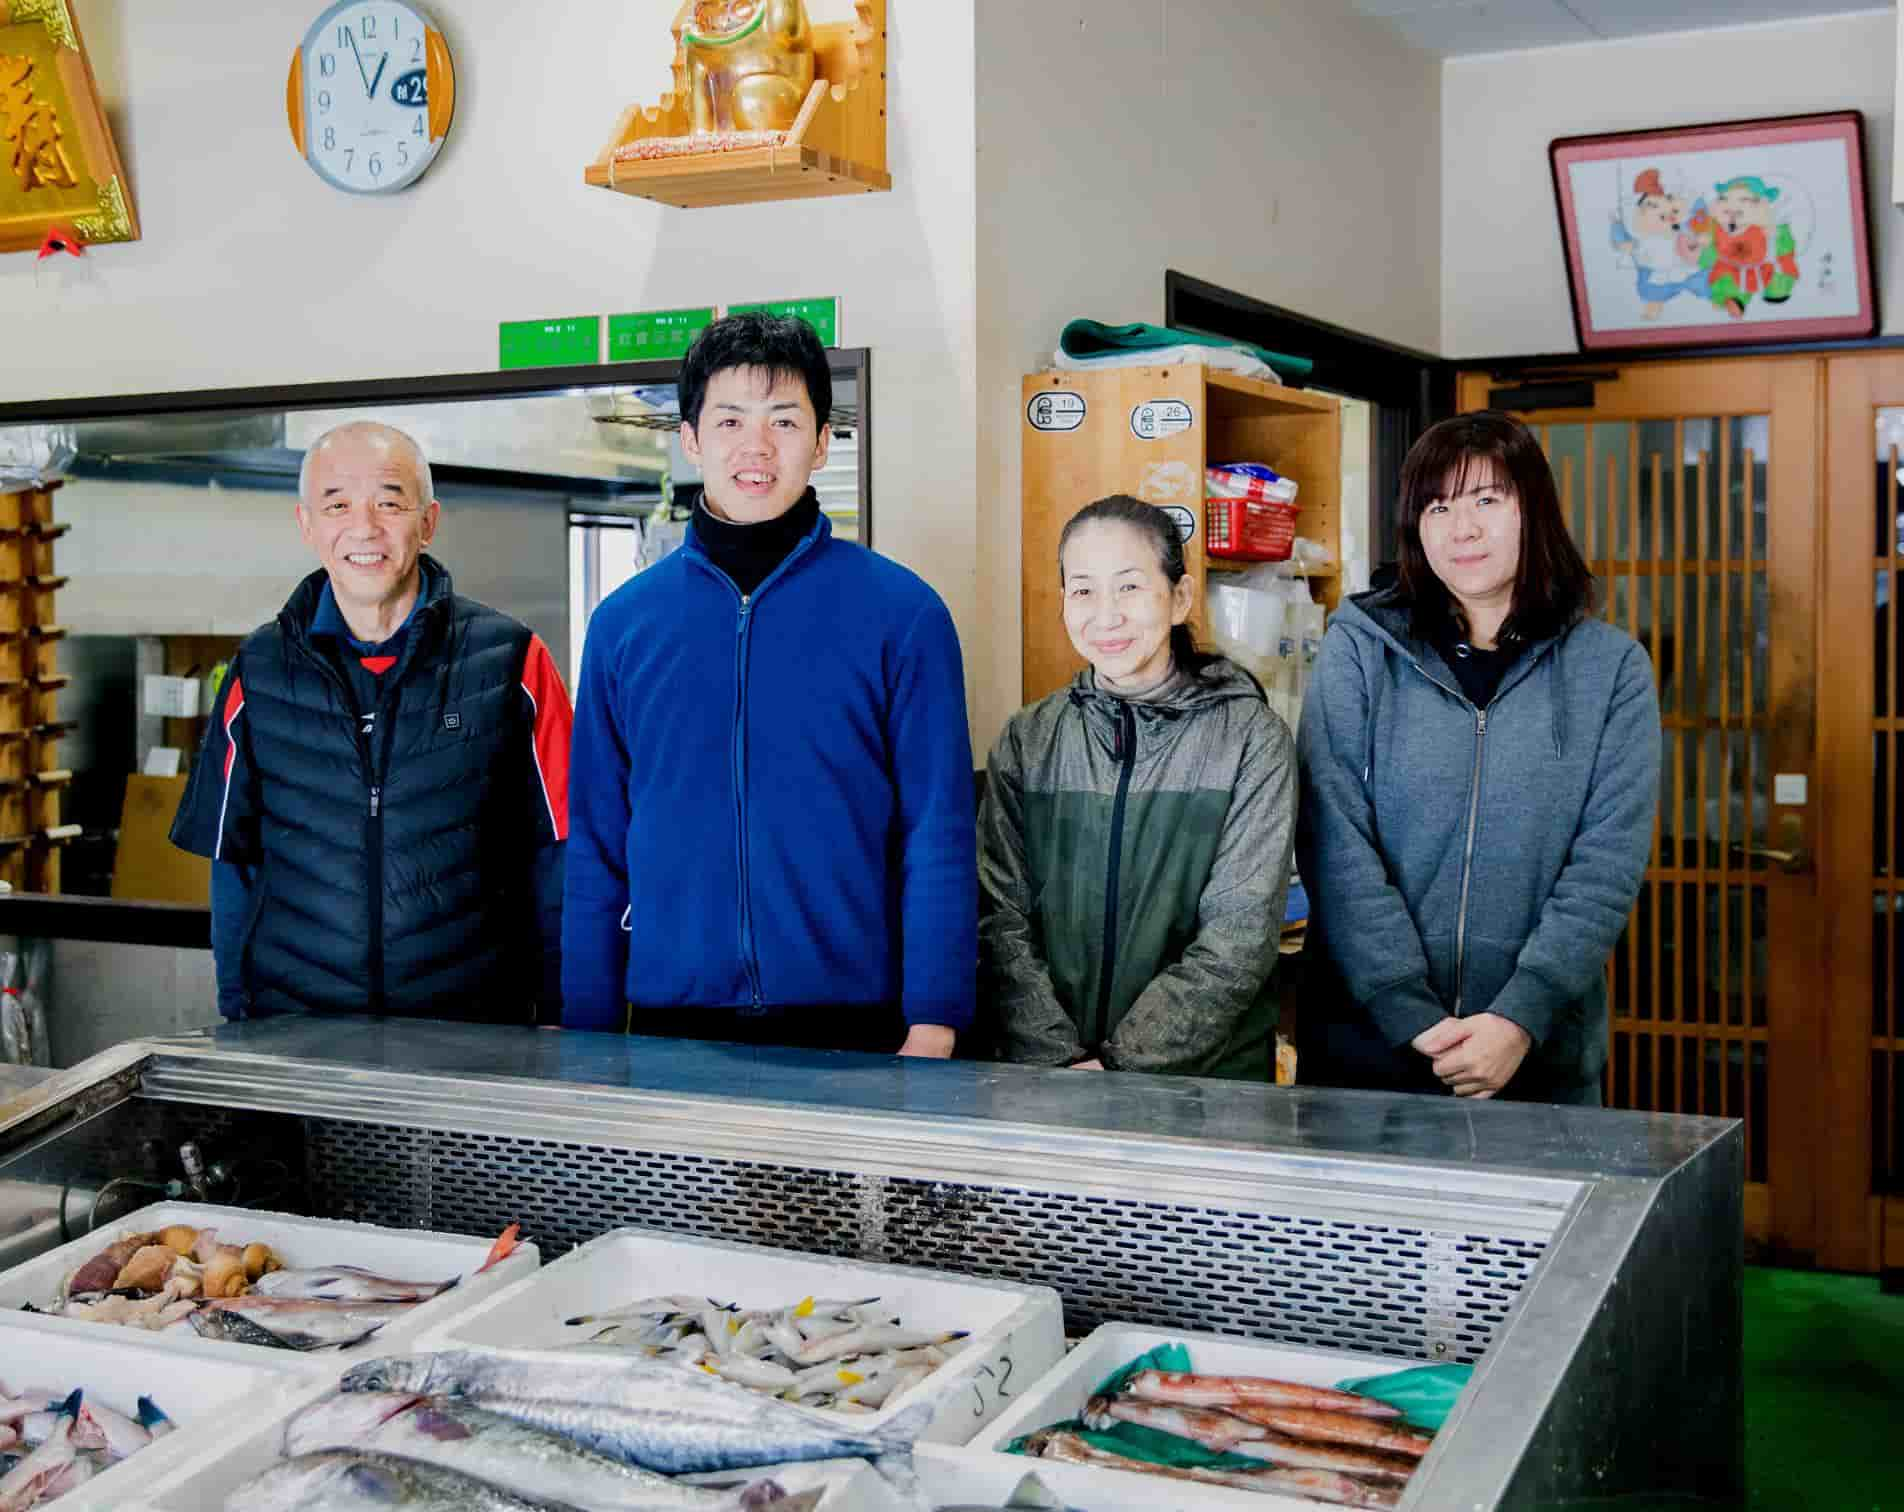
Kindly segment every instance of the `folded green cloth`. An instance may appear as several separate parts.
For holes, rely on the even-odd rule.
[[[1286,380],[1306,378],[1313,370],[1313,361],[1263,349],[1234,339],[1143,323],[1135,323],[1113,326],[1087,319],[1073,319],[1063,329],[1059,347],[1068,357],[1083,359],[1108,353],[1156,350],[1188,345],[1216,348],[1239,348],[1256,356]]]

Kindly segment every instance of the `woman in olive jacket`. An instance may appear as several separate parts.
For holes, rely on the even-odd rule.
[[[992,1015],[1002,1058],[1043,1065],[1269,1079],[1275,1007],[1270,991],[1290,870],[1295,799],[1295,749],[1290,734],[1250,675],[1225,660],[1198,653],[1186,622],[1195,598],[1176,530],[1164,512],[1125,495],[1088,505],[1067,524],[1058,547],[1066,626],[1075,647],[1090,664],[1067,686],[1010,719],[992,754],[979,822],[981,1011]]]
[[[1297,1028],[1299,1081],[1361,1087],[1597,1105],[1608,1034],[1604,968],[1633,908],[1650,848],[1661,764],[1661,729],[1649,656],[1629,635],[1592,615],[1594,580],[1567,532],[1548,462],[1528,429],[1507,415],[1482,411],[1431,427],[1404,461],[1399,583],[1345,602],[1324,637],[1301,717],[1302,796],[1297,855],[1313,910],[1304,964],[1320,956],[1318,992],[1304,1001]]]

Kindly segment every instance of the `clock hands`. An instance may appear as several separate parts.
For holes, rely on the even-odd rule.
[[[381,56],[376,73],[369,84],[368,97],[374,99],[377,87],[388,61],[389,54],[387,50]]]
[[[347,27],[343,29],[355,58],[360,75],[360,79],[365,85],[368,97],[372,91],[370,81],[364,73],[364,69],[362,57],[356,42],[354,32]]]

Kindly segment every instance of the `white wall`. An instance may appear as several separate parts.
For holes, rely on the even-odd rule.
[[[629,102],[654,102],[667,86],[676,0],[574,0],[525,8],[518,0],[461,0],[433,7],[458,57],[458,118],[442,157],[414,190],[379,200],[331,191],[295,155],[284,119],[284,80],[294,46],[321,5],[305,0],[210,5],[201,0],[73,0],[138,200],[145,240],[68,259],[0,258],[0,400],[466,372],[494,367],[499,320],[830,293],[843,296],[847,343],[875,348],[874,452],[878,546],[919,571],[947,598],[975,669],[989,659],[976,605],[975,330],[973,15],[970,0],[894,0],[889,31],[891,194],[684,212],[583,186],[582,175]],[[848,0],[809,0],[817,21],[848,15]]]
[[[983,750],[1018,703],[1020,683],[1019,378],[1047,360],[1067,318],[1161,321],[1166,268],[1174,268],[1300,312],[1418,348],[1433,348],[1439,328],[1438,151],[1441,65],[1335,0],[1049,0],[978,0],[979,456],[981,534],[980,621],[993,628],[974,731]]]
[[[1866,113],[1867,192],[1875,231],[1880,310],[1885,333],[1904,331],[1904,248],[1890,194],[1898,49],[1895,11],[1885,11],[1449,60],[1443,71],[1441,152],[1442,310],[1439,351],[1454,358],[1569,352],[1577,349],[1546,149],[1555,137],[1852,108]]]

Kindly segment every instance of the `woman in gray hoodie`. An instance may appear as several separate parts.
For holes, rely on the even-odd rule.
[[[1399,582],[1347,601],[1335,616],[1315,665],[1300,727],[1299,869],[1313,904],[1307,956],[1320,983],[1298,1019],[1298,1079],[1325,1084],[1597,1105],[1607,1039],[1606,962],[1629,917],[1647,861],[1658,795],[1662,735],[1650,662],[1640,644],[1593,613],[1594,579],[1567,531],[1550,469],[1533,434],[1507,414],[1480,411],[1433,426],[1412,449],[1402,469]]]

